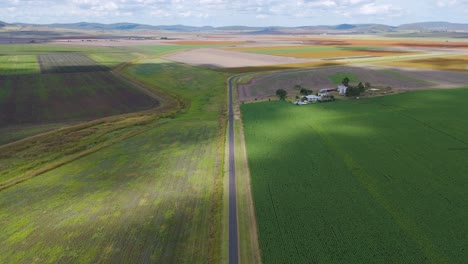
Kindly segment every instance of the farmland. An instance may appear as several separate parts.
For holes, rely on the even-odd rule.
[[[364,47],[356,46],[351,47],[331,46],[287,46],[283,47],[265,47],[243,48],[235,48],[235,50],[240,51],[254,53],[300,58],[317,59],[326,59],[346,57],[373,57],[392,56],[411,55],[417,53],[411,52],[388,50],[384,47],[370,46],[362,46]]]
[[[106,71],[110,70],[110,69],[92,60],[84,54],[68,53],[70,54],[58,54],[38,55],[37,59],[41,69],[41,73],[58,73],[81,72],[87,72]]]
[[[284,102],[269,102],[241,105],[261,250],[264,263],[446,263],[463,263],[468,257],[466,250],[466,194],[467,176],[468,123],[465,117],[468,113],[468,108],[464,100],[468,94],[468,88],[449,90],[418,91],[391,96],[360,100],[298,107]]]
[[[17,68],[12,74],[4,70],[4,76],[0,76],[0,125],[24,124],[33,123],[41,124],[74,120],[88,120],[106,116],[144,110],[158,106],[158,101],[142,93],[133,84],[121,80],[111,73],[109,68],[100,64],[81,53],[75,53],[71,50],[67,52],[47,54],[37,54],[37,60],[42,74],[33,74],[30,65],[34,63],[31,55],[22,55],[17,57],[25,57],[30,59],[16,62]],[[23,76],[19,73],[31,73]]]
[[[211,68],[227,68],[250,67],[266,66],[282,64],[305,63],[309,60],[260,54],[253,54],[240,52],[215,49],[206,49],[197,49],[168,55],[167,58],[176,61],[193,65]]]
[[[352,82],[369,82],[375,86],[390,87],[396,91],[439,87],[443,88],[452,87],[459,87],[465,85],[468,81],[468,77],[465,73],[453,71],[421,70],[414,69],[410,70],[395,68],[368,67],[348,66],[341,66],[337,67],[331,67],[292,71],[276,72],[256,77],[239,86],[239,99],[242,101],[249,101],[256,99],[268,98],[274,96],[277,89],[284,89],[293,95],[299,92],[293,88],[296,84],[317,91],[322,88],[334,87],[341,82],[344,77],[348,76]]]
[[[423,69],[449,70],[456,71],[463,71],[468,72],[468,56],[462,56],[439,58],[435,58],[419,59],[399,61],[389,62],[382,63],[382,65],[386,65],[396,67],[416,68]]]
[[[347,76],[351,82],[368,82],[389,92],[460,87],[468,83],[463,64],[464,44],[421,41],[302,37],[289,35],[273,36],[241,35],[129,31],[118,38],[58,39],[48,44],[0,45],[0,254],[1,263],[227,263],[228,253],[228,199],[226,142],[226,80],[235,73],[248,72],[233,79],[241,80],[236,91],[240,104],[234,106],[235,153],[236,157],[239,258],[242,263],[302,263],[393,262],[424,263],[453,263],[466,258],[463,220],[468,216],[462,211],[466,169],[466,106],[462,105],[468,89],[410,92],[388,97],[359,100],[338,98],[337,103],[299,107],[277,102],[249,104],[252,100],[273,98],[276,89],[282,88],[295,95],[295,85],[314,90],[336,86]],[[432,64],[441,67],[429,69],[422,66]],[[260,234],[258,244],[256,215]],[[146,34],[141,39],[132,34]]]
[[[3,230],[0,240],[0,262],[4,263],[98,262],[113,263],[118,261],[176,263],[185,262],[198,263],[217,262],[221,257],[221,225],[222,163],[224,124],[221,114],[224,107],[225,89],[225,74],[178,64],[155,58],[148,58],[119,69],[119,74],[133,82],[128,84],[123,77],[115,77],[125,85],[138,85],[161,97],[161,107],[153,110],[101,119],[73,126],[1,147],[2,158],[0,164],[1,186],[6,188],[0,192],[0,220]],[[42,74],[37,76],[54,76],[51,82],[60,84],[60,78],[67,80],[73,76],[92,76],[93,82],[99,83],[100,75],[112,74],[108,71]],[[93,89],[89,82],[84,87],[75,87],[76,93],[86,94],[86,88]],[[62,112],[70,117],[70,111],[65,108]],[[67,90],[76,100],[79,95]],[[7,184],[17,180],[21,182],[15,185]],[[94,53],[90,47],[85,54]],[[21,79],[34,77],[23,75]],[[51,54],[44,48],[44,54]],[[111,91],[115,97],[117,91]],[[104,109],[113,108],[108,105]]]

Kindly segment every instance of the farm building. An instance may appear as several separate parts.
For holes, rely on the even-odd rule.
[[[321,93],[325,93],[333,91],[335,91],[338,89],[334,88],[322,88],[324,89],[320,89],[319,92]]]
[[[317,95],[321,97],[325,96],[329,96],[330,94],[327,92],[319,92]]]
[[[346,94],[347,88],[345,85],[339,85],[337,88],[339,92],[340,95],[342,95]]]
[[[320,101],[321,100],[321,96],[313,95],[308,95],[306,96],[305,96],[307,100],[307,101],[312,102]]]

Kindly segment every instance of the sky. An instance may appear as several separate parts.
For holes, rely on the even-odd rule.
[[[0,0],[0,21],[11,23],[16,22],[40,24],[85,22],[110,23],[127,22],[154,25],[172,25],[179,24],[195,26],[226,26],[233,25],[256,26],[301,26],[370,23],[377,23],[395,26],[408,23],[432,21],[443,21],[459,23],[468,23],[468,0],[119,0],[118,0]]]

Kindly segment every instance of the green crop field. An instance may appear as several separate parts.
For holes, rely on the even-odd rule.
[[[347,77],[351,83],[360,81],[359,80],[359,78],[354,74],[347,72],[340,72],[333,75],[328,76],[331,81],[332,79],[333,84],[337,85],[342,83],[343,79]]]
[[[54,132],[50,135],[0,148],[0,187],[9,186],[0,190],[0,223],[2,230],[0,237],[0,263],[210,263],[220,262],[221,257],[222,171],[224,167],[224,134],[225,84],[226,74],[152,58],[140,60],[136,63],[122,68],[119,73],[145,88],[172,98],[165,98],[161,110],[175,108],[178,112],[159,117],[157,111],[112,118]],[[14,185],[2,185],[4,181],[10,181],[41,170],[49,164],[53,166],[39,175]],[[73,73],[53,73],[46,76],[69,76]],[[94,78],[87,81],[87,87],[100,79]],[[52,54],[42,48],[40,54]],[[60,83],[60,77],[55,77],[53,82]],[[73,91],[67,91],[68,95],[76,97]],[[96,72],[95,74],[111,74],[108,72]],[[33,83],[41,87],[36,78]],[[90,73],[76,73],[84,76]],[[4,93],[6,99],[10,93]]]
[[[39,73],[39,65],[37,62],[35,55],[5,55],[0,57],[0,75],[7,75],[28,74],[32,74]]]
[[[242,105],[242,110],[254,201],[259,231],[259,241],[264,263],[464,263],[468,258],[467,246],[468,220],[467,202],[468,170],[468,107],[465,101],[468,96],[468,87],[463,89],[423,91],[369,99],[299,106],[284,102],[268,102]]]

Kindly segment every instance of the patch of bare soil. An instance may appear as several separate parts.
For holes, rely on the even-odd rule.
[[[190,50],[165,56],[167,59],[192,65],[213,68],[229,68],[250,67],[274,65],[286,64],[303,63],[314,61],[316,60],[293,58],[289,57],[257,54],[223,50],[210,48],[204,48],[202,49],[198,49]]]

